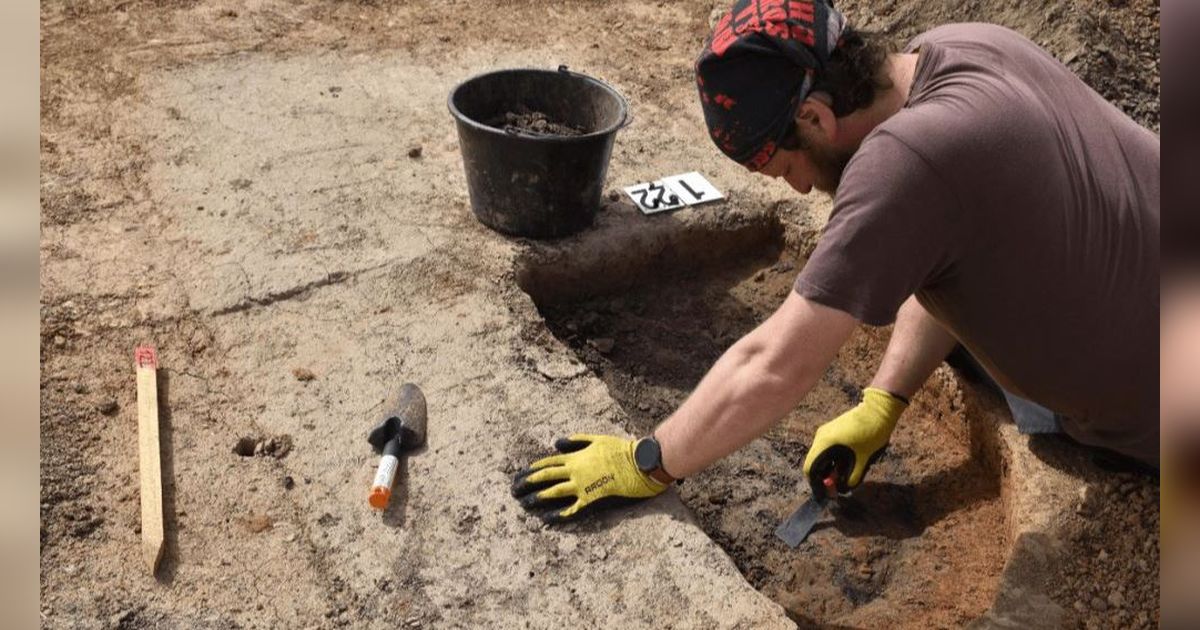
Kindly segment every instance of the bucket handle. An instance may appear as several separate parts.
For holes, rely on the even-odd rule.
[[[618,131],[627,127],[633,123],[633,116],[627,103],[623,117],[623,118],[614,131]],[[579,74],[577,73],[572,73],[566,64],[561,64],[557,67],[557,71],[566,74]]]

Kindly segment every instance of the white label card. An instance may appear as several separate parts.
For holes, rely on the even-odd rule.
[[[662,181],[678,195],[689,205],[695,205],[725,198],[719,191],[699,173],[693,172],[666,177]]]
[[[697,172],[690,172],[664,178],[653,182],[637,184],[625,187],[624,191],[643,213],[647,215],[718,200],[725,198],[713,185]]]
[[[624,188],[626,193],[644,214],[651,214],[681,208],[687,205],[680,196],[666,186],[663,181],[659,181],[638,184]]]

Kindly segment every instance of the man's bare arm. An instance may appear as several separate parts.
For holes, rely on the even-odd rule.
[[[896,322],[889,343],[871,386],[910,400],[953,348],[957,340],[921,306],[913,295],[898,310]]]
[[[793,292],[772,316],[729,348],[715,364],[680,408],[654,431],[662,447],[662,461],[667,472],[676,477],[690,476],[763,434],[800,402],[816,383],[858,323],[852,315],[810,301]]]

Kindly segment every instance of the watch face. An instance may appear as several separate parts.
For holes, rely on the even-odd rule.
[[[637,442],[635,446],[634,455],[635,463],[642,472],[650,472],[655,470],[660,467],[661,461],[661,452],[660,447],[656,440],[649,438],[643,438]]]

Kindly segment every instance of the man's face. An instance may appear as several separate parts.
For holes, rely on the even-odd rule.
[[[794,189],[806,195],[814,188],[831,196],[835,194],[845,168],[853,154],[854,150],[838,150],[817,134],[809,134],[801,127],[798,131],[800,142],[800,148],[795,150],[779,149],[759,172],[773,178],[782,177]]]

